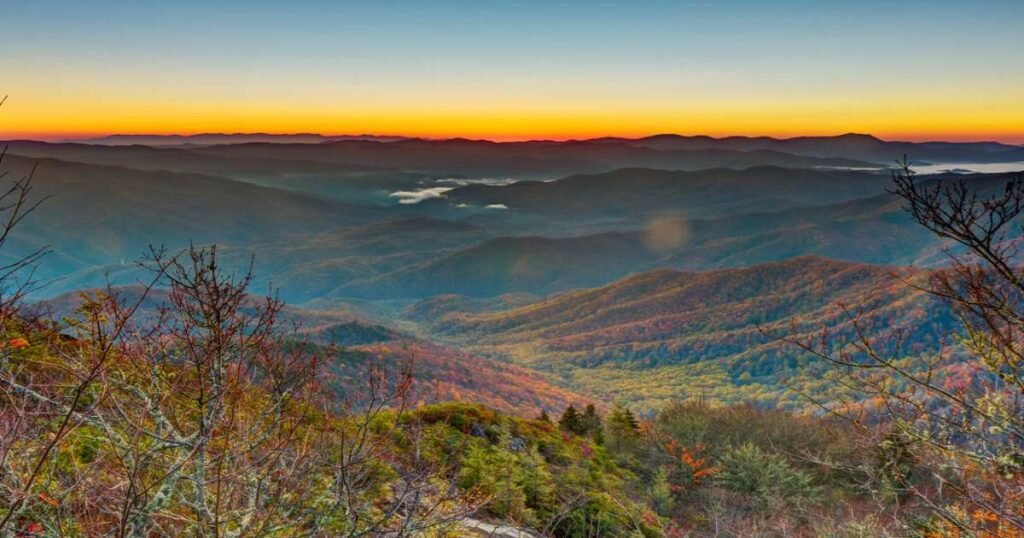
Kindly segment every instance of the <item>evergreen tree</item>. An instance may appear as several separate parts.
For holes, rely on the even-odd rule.
[[[603,444],[603,429],[602,418],[598,414],[593,404],[588,404],[581,419],[581,424],[583,432],[593,438],[597,444]]]
[[[623,449],[632,445],[639,437],[640,425],[634,414],[628,409],[619,404],[616,404],[610,414],[606,425],[609,438],[611,439],[612,445],[615,449]]]
[[[582,434],[586,432],[584,431],[582,417],[571,403],[566,409],[559,421],[559,428],[564,431],[576,434]]]
[[[628,428],[632,435],[635,436],[639,434],[640,429],[640,425],[638,420],[629,408],[625,408],[623,414],[623,422]]]
[[[548,423],[552,423],[551,419],[546,410],[542,409],[540,414],[537,419],[537,420]]]
[[[616,404],[610,416],[609,421],[613,426],[628,436],[634,437],[638,435],[640,426],[638,421],[632,411],[620,405]]]
[[[658,468],[653,477],[650,492],[651,499],[656,511],[659,515],[666,516],[670,515],[673,505],[673,498],[671,489],[671,485],[668,479],[667,474],[664,468]]]

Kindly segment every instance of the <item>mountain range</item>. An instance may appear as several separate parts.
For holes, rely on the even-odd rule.
[[[912,161],[1007,164],[1024,160],[1021,147],[994,143],[913,143],[884,141],[867,135],[783,139],[660,136],[566,141],[498,142],[377,137],[255,135],[123,136],[70,143],[11,141],[1,167],[12,179],[35,171],[32,197],[47,199],[11,236],[1,258],[7,262],[43,246],[52,251],[34,270],[40,285],[30,298],[69,312],[80,290],[112,285],[130,288],[148,276],[135,262],[153,245],[174,253],[191,246],[216,245],[223,268],[238,273],[254,263],[253,291],[273,290],[290,305],[288,315],[316,345],[338,344],[346,349],[335,365],[338,379],[354,379],[359,365],[416,363],[419,387],[439,398],[461,396],[506,410],[555,409],[570,402],[623,400],[652,411],[675,397],[698,394],[722,402],[751,401],[764,405],[801,406],[799,394],[832,391],[814,372],[813,362],[769,336],[794,328],[805,337],[817,326],[847,335],[852,326],[838,314],[844,304],[866,309],[871,322],[913,332],[916,352],[934,350],[951,323],[942,310],[892,277],[921,278],[943,263],[944,243],[916,224],[890,192],[889,164],[906,153]],[[962,181],[983,193],[1002,188],[1014,173],[926,175],[918,181]]]
[[[338,142],[383,142],[411,146],[423,143],[483,148],[504,147],[518,153],[524,153],[540,148],[560,148],[570,154],[588,153],[594,144],[607,144],[611,153],[624,151],[620,146],[666,151],[712,151],[765,152],[760,155],[763,164],[773,164],[764,161],[770,157],[767,152],[831,159],[848,159],[888,164],[904,155],[912,156],[920,162],[1001,162],[1024,161],[1024,146],[994,142],[912,142],[883,140],[868,134],[849,133],[835,136],[804,136],[788,138],[734,136],[720,137],[661,134],[637,138],[609,137],[563,141],[543,140],[498,143],[485,140],[453,139],[437,140],[400,136],[346,135],[241,133],[232,134],[209,133],[194,135],[120,135],[67,141],[78,144],[103,145],[141,145],[158,147],[228,145],[255,143],[299,144],[320,144]]]
[[[888,141],[866,134],[848,133],[837,136],[807,136],[781,139],[769,137],[753,137],[733,136],[721,138],[702,136],[683,136],[671,134],[656,135],[637,139],[603,138],[597,140],[615,143],[623,142],[663,150],[675,150],[728,149],[741,151],[770,150],[808,156],[838,157],[884,163],[891,163],[905,155],[920,163],[931,162],[1011,162],[1024,160],[1024,147],[996,142],[914,142]]]

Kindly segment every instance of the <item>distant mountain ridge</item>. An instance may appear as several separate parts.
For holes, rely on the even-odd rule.
[[[484,299],[519,292],[540,295],[602,285],[635,272],[664,267],[697,270],[750,265],[810,254],[871,263],[913,263],[933,257],[938,243],[910,221],[884,190],[891,181],[886,173],[820,168],[831,159],[800,157],[775,150],[655,149],[617,140],[500,143],[483,141],[409,139],[391,142],[350,140],[311,144],[255,142],[223,145],[163,147],[11,142],[5,165],[15,176],[39,162],[36,193],[55,195],[12,239],[9,256],[46,244],[55,248],[37,276],[60,280],[46,294],[101,285],[108,275],[131,278],[132,264],[152,243],[174,249],[194,244],[220,244],[226,259],[241,264],[255,254],[262,285],[280,286],[286,298],[302,303],[321,300],[416,301],[437,294],[460,294]],[[870,147],[888,143],[870,136],[788,138],[790,144],[842,143]],[[439,187],[451,189],[415,204],[399,204],[392,194]],[[670,135],[640,140],[655,145],[719,143],[719,139]],[[682,169],[608,167],[636,160],[680,165]],[[988,152],[1007,151],[1008,146],[996,144],[954,145]],[[725,162],[732,164],[695,171],[685,167]],[[803,165],[791,168],[770,164],[775,158]],[[654,237],[667,221],[669,242]],[[965,176],[970,181],[986,177],[998,183],[1008,176]],[[735,139],[745,142],[772,143],[777,139]],[[930,143],[921,146],[941,150],[950,144]],[[530,180],[535,175],[554,178],[549,181]],[[528,176],[504,175],[518,170]]]
[[[697,150],[663,150],[622,143],[565,142],[561,143],[497,143],[484,141],[405,139],[394,141],[347,139],[308,143],[256,141],[201,145],[101,145],[78,143],[49,143],[25,140],[2,142],[14,154],[38,158],[54,158],[101,164],[113,164],[140,168],[213,173],[243,179],[247,176],[266,176],[262,168],[280,169],[290,165],[297,172],[313,169],[322,172],[326,166],[399,171],[406,174],[424,174],[442,178],[477,177],[532,179],[553,179],[579,173],[600,173],[620,168],[639,167],[681,170],[695,170],[720,167],[741,168],[763,165],[772,165],[796,168],[877,168],[878,164],[843,158],[797,156],[775,151],[743,151],[719,149]]]
[[[2,163],[12,178],[24,175],[34,168],[33,193],[35,197],[50,196],[12,235],[3,255],[7,257],[21,255],[43,246],[50,246],[55,251],[44,262],[35,276],[44,279],[66,277],[69,273],[94,266],[129,263],[139,258],[151,245],[163,245],[171,249],[186,247],[191,243],[248,243],[388,219],[383,210],[357,206],[209,175],[141,170],[47,159],[31,159],[8,155]]]
[[[742,169],[718,168],[689,171],[643,168],[625,168],[597,174],[578,174],[548,182],[524,181],[508,185],[468,185],[445,193],[444,199],[432,200],[427,204],[467,204],[477,206],[501,204],[515,211],[557,217],[561,223],[578,219],[599,221],[624,218],[641,219],[660,214],[673,214],[691,218],[708,218],[733,214],[779,210],[800,206],[822,205],[882,193],[890,181],[888,175],[848,170],[819,170],[761,165]]]
[[[1024,146],[990,142],[919,142],[887,141],[868,134],[848,133],[836,136],[809,136],[786,138],[732,136],[719,138],[704,136],[687,136],[672,134],[665,134],[633,139],[625,138],[601,138],[594,141],[632,144],[664,150],[679,149],[695,150],[708,149],[727,149],[747,151],[762,150],[772,150],[799,155],[826,157],[841,157],[889,164],[905,155],[918,162],[1009,162],[1024,161]]]
[[[514,292],[545,294],[604,284],[632,273],[667,267],[696,271],[750,266],[802,256],[814,255],[859,263],[932,266],[942,262],[944,243],[917,223],[903,210],[900,200],[878,187],[880,194],[830,204],[795,207],[774,211],[739,213],[717,218],[679,219],[677,243],[657,246],[658,220],[645,228],[558,237],[527,235],[498,237],[390,272],[354,281],[334,290],[341,295],[354,297],[423,298],[439,294],[457,294],[477,298],[491,298]],[[980,174],[955,178],[965,180],[982,194],[999,191],[1015,174]],[[561,213],[551,213],[563,221],[571,218],[573,207],[568,203]],[[610,198],[617,208],[628,204],[629,193]],[[922,181],[937,181],[955,176],[930,176]],[[552,199],[539,196],[540,204]],[[709,200],[705,192],[697,200]]]
[[[401,140],[408,137],[369,135],[342,135],[332,136],[313,133],[298,133],[282,134],[260,133],[201,133],[190,135],[157,135],[135,134],[116,134],[93,138],[77,138],[65,140],[62,142],[101,145],[138,145],[161,146],[196,145],[214,145],[259,142],[280,143],[320,143],[329,141],[348,140],[365,140],[394,141]]]
[[[395,143],[426,144],[437,146],[485,147],[489,146],[520,151],[524,148],[539,149],[555,147],[585,147],[596,144],[616,144],[662,151],[773,151],[808,157],[848,159],[888,164],[906,154],[921,162],[1001,162],[1024,161],[1024,146],[992,142],[913,142],[884,140],[869,134],[849,133],[832,136],[801,136],[789,138],[779,138],[764,136],[737,136],[715,137],[700,135],[660,134],[637,138],[607,137],[558,141],[550,140],[532,140],[517,142],[494,142],[489,140],[458,138],[437,139],[384,135],[325,135],[314,133],[279,134],[259,133],[203,133],[191,135],[116,134],[97,138],[71,139],[66,142],[102,145],[145,145],[157,147],[178,146],[209,146],[254,143],[297,144],[325,144],[349,141],[369,141]],[[634,166],[646,166],[642,162]]]

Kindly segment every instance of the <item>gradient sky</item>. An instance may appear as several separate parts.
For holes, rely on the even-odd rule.
[[[0,95],[10,95],[0,114],[0,137],[58,138],[112,133],[281,132],[366,133],[507,139],[660,133],[777,135],[865,132],[898,139],[995,139],[1024,144],[1024,1],[976,2],[562,2],[209,1],[3,1],[0,13]]]

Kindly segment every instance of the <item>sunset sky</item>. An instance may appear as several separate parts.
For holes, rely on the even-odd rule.
[[[788,136],[865,132],[892,139],[999,140],[1024,144],[1024,2],[811,2],[323,2],[73,1],[30,0],[4,3],[0,19],[0,95],[10,95],[0,112],[0,136],[56,139],[114,133],[281,132],[362,133],[503,139],[558,138],[661,133]]]

